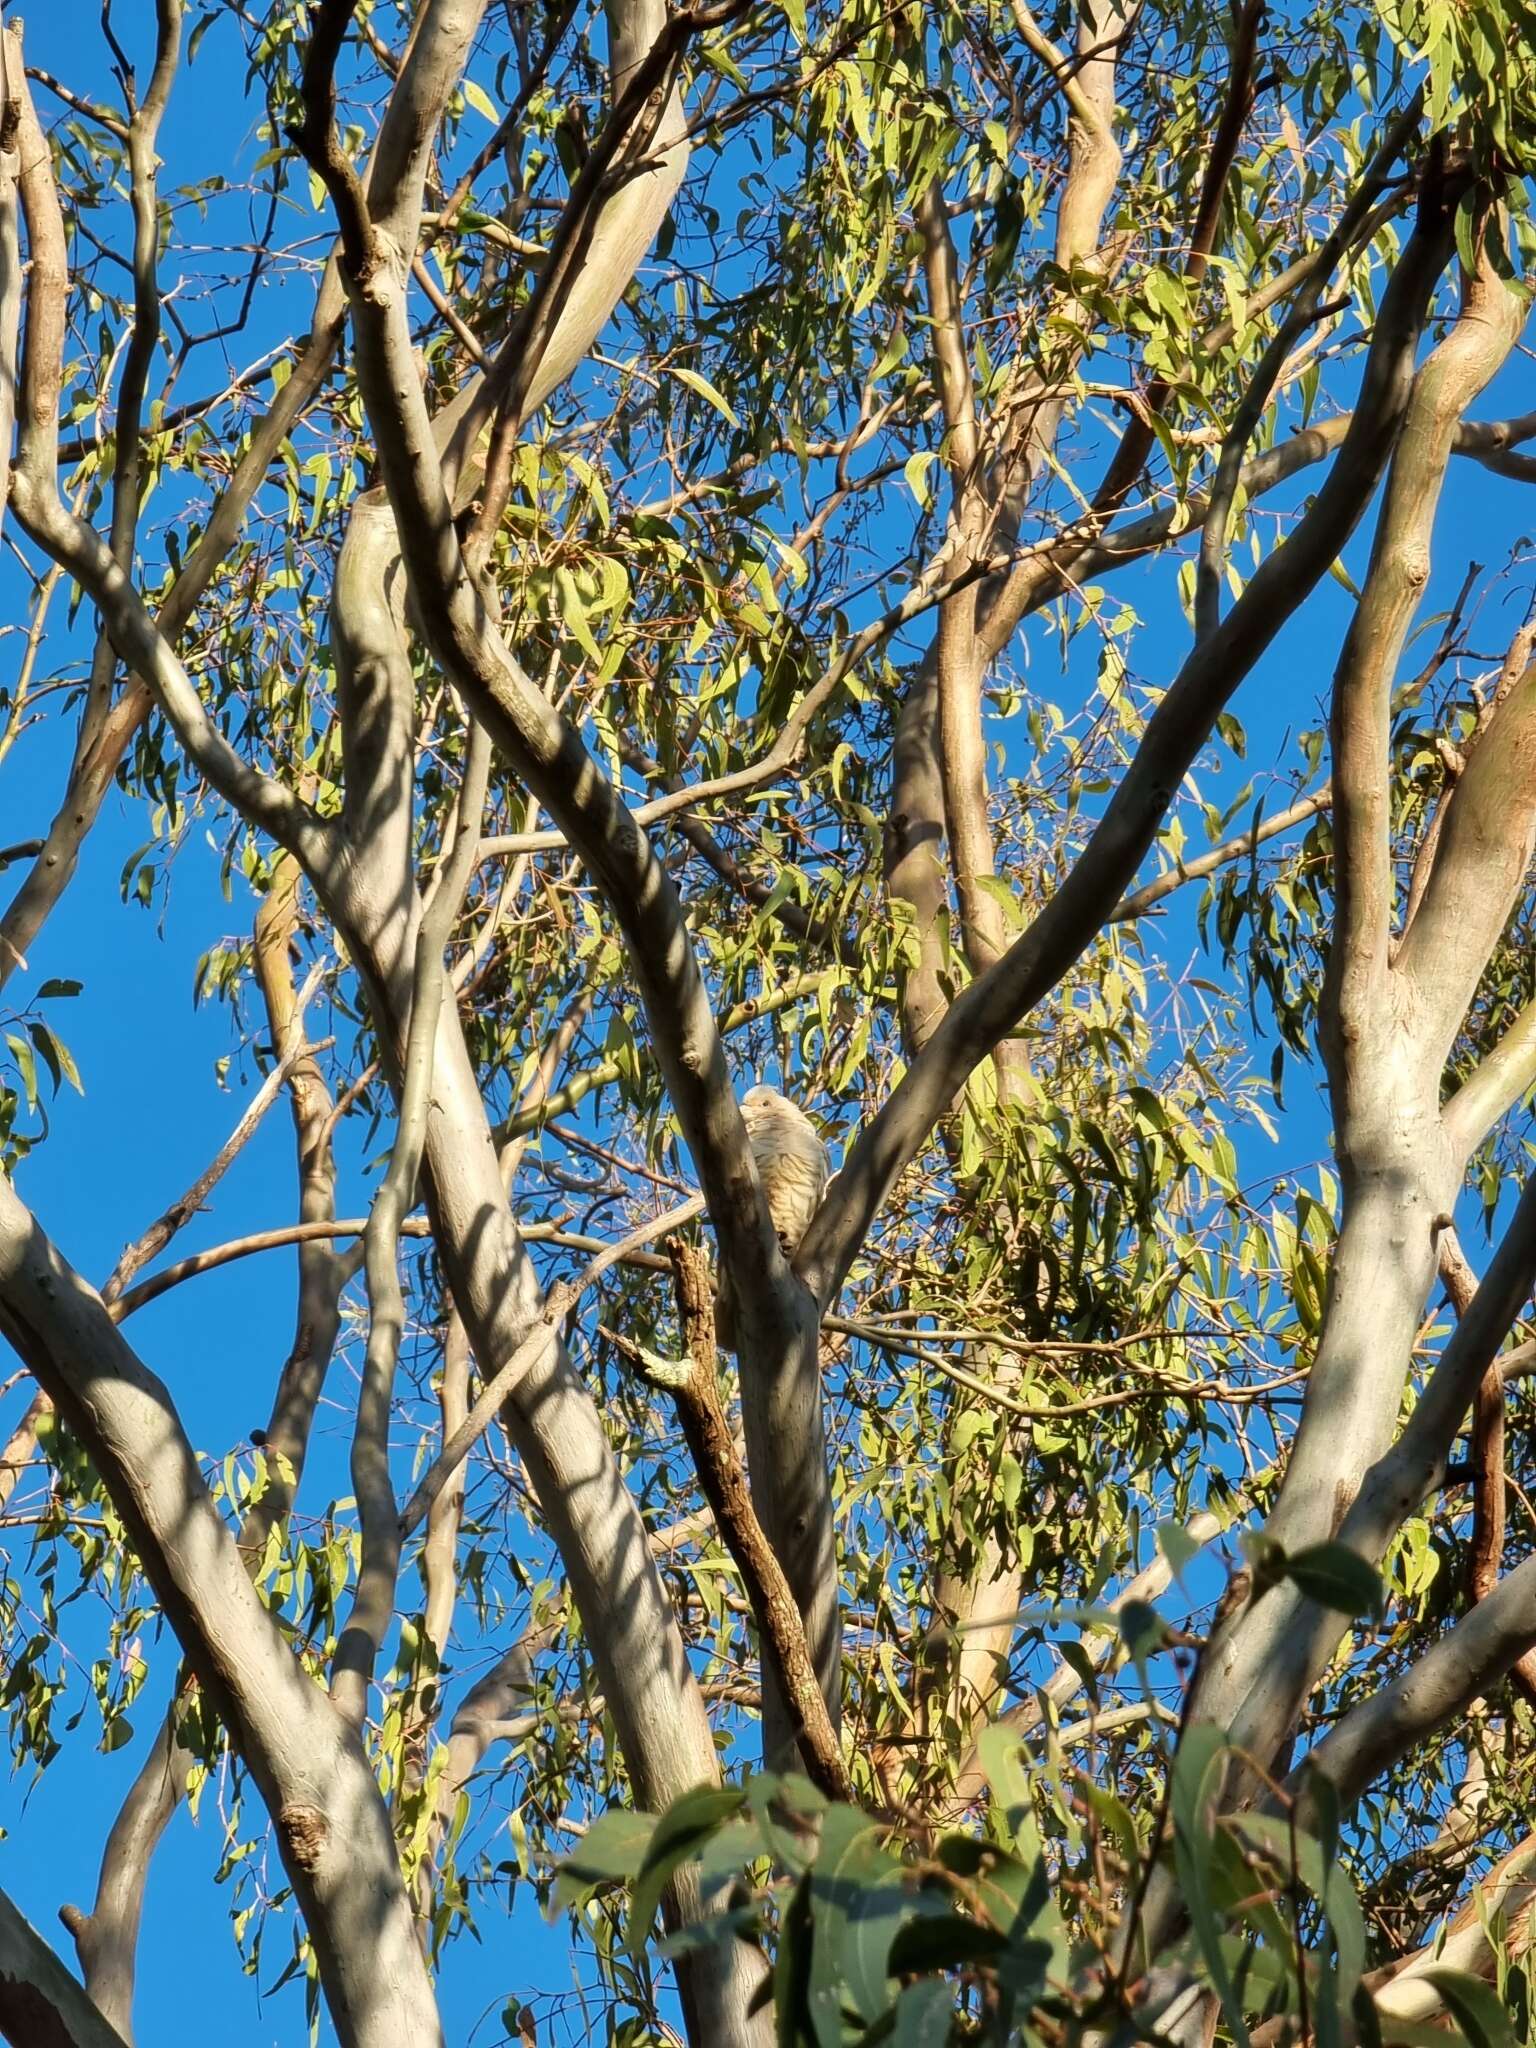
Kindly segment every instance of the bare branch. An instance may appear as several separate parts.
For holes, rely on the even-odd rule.
[[[371,1320],[352,1444],[350,1468],[361,1533],[361,1560],[351,1608],[337,1642],[330,1695],[340,1711],[357,1728],[363,1725],[374,1666],[393,1616],[402,1535],[389,1462],[389,1427],[406,1309],[399,1271],[399,1229],[413,1200],[425,1141],[437,1033],[446,987],[444,951],[472,870],[489,779],[491,744],[482,726],[472,724],[450,845],[435,875],[433,894],[423,909],[416,937],[409,1022],[395,1139],[386,1173],[373,1203],[363,1245]]]
[[[207,1197],[256,1131],[267,1112],[283,1090],[295,1068],[334,1041],[327,1040],[315,1045],[301,1043],[282,1049],[278,1063],[268,1073],[219,1152],[182,1195],[123,1252],[102,1290],[102,1298],[110,1306],[123,1292],[132,1277],[157,1256],[202,1207]]]
[[[1396,1029],[1397,1006],[1387,992],[1394,886],[1388,792],[1390,701],[1397,665],[1428,575],[1433,518],[1459,419],[1511,350],[1522,324],[1522,308],[1485,253],[1477,274],[1463,276],[1461,315],[1419,372],[1393,461],[1361,602],[1351,621],[1335,679],[1331,719],[1334,801],[1335,930],[1324,997],[1323,1047],[1343,1143],[1385,1087],[1401,1089],[1401,1076],[1383,1059],[1388,1035]],[[1425,1006],[1428,935],[1411,951],[1406,942],[1397,961],[1399,983],[1415,990],[1415,1011]],[[1424,1064],[1436,1081],[1466,997],[1448,1031],[1444,1005],[1436,1002],[1426,1028],[1445,1041],[1439,1052],[1426,1049]]]
[[[1220,627],[1195,647],[1149,721],[1140,746],[1083,852],[1035,920],[995,968],[964,989],[896,1089],[850,1151],[797,1255],[797,1266],[823,1306],[831,1301],[896,1176],[919,1149],[973,1067],[1060,979],[1106,921],[1150,846],[1174,793],[1235,688],[1334,560],[1378,481],[1411,389],[1414,353],[1431,292],[1447,257],[1449,212],[1430,194],[1382,301],[1356,412],[1336,462],[1305,515],[1282,546],[1266,559]]]
[[[1313,1770],[1331,1780],[1345,1809],[1352,1806],[1380,1773],[1465,1710],[1468,1705],[1498,1682],[1519,1658],[1536,1646],[1536,1557],[1518,1566],[1398,1678],[1351,1707],[1308,1753],[1304,1763],[1287,1782],[1286,1790],[1305,1796],[1306,1777]]]
[[[1108,922],[1123,922],[1139,918],[1189,882],[1197,880],[1251,855],[1262,845],[1305,822],[1327,808],[1332,800],[1332,784],[1324,784],[1321,788],[1262,821],[1249,831],[1223,842],[1190,860],[1178,859],[1166,874],[1121,899]]]
[[[99,535],[64,506],[57,484],[58,409],[65,329],[67,280],[64,229],[46,141],[22,84],[18,133],[21,197],[28,229],[30,258],[17,458],[12,471],[12,502],[19,522],[50,558],[61,563],[92,597],[124,662],[149,681],[193,764],[241,813],[296,853],[311,871],[323,867],[331,849],[328,830],[292,792],[247,764],[209,717],[179,660],[148,616],[136,591]]]
[[[407,1538],[428,1515],[444,1487],[449,1483],[507,1398],[513,1386],[559,1342],[559,1327],[581,1298],[605,1272],[634,1252],[678,1230],[704,1212],[703,1197],[695,1197],[661,1216],[648,1221],[592,1258],[574,1283],[557,1285],[546,1298],[541,1319],[513,1356],[486,1380],[470,1411],[425,1473],[400,1518],[400,1535]]]

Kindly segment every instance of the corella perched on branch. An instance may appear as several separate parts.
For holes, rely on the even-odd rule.
[[[786,1257],[792,1258],[828,1184],[829,1168],[826,1148],[810,1119],[791,1100],[773,1088],[759,1084],[751,1088],[742,1099],[742,1114],[773,1225]],[[716,1307],[717,1334],[727,1349],[735,1350],[734,1307],[728,1277],[722,1276]]]

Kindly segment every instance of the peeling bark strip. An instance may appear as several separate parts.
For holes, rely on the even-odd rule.
[[[852,1788],[790,1586],[754,1510],[746,1478],[736,1454],[715,1381],[716,1339],[713,1282],[707,1258],[700,1249],[675,1238],[669,1246],[684,1346],[683,1359],[665,1371],[612,1331],[607,1335],[643,1376],[672,1395],[705,1498],[722,1538],[740,1570],[760,1631],[764,1656],[799,1724],[794,1733],[809,1777],[830,1799],[852,1801]]]
[[[1505,1409],[1506,1383],[1501,1360],[1493,1360],[1482,1375],[1474,1401],[1471,1446],[1473,1477],[1473,1532],[1468,1546],[1466,1576],[1468,1600],[1474,1605],[1490,1596],[1497,1586],[1503,1558],[1506,1527]],[[1450,1229],[1442,1234],[1439,1253],[1439,1273],[1459,1320],[1466,1314],[1476,1296],[1477,1280]],[[1536,1648],[1535,1644],[1511,1665],[1509,1678],[1528,1702],[1536,1706]]]

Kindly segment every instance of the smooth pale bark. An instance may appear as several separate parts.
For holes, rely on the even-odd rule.
[[[1526,788],[1504,819],[1512,850],[1491,864],[1485,897],[1450,944],[1457,964],[1439,988],[1423,986],[1392,937],[1395,885],[1389,804],[1391,689],[1428,573],[1435,507],[1463,413],[1509,353],[1524,313],[1487,263],[1464,281],[1461,316],[1415,378],[1378,523],[1366,584],[1335,674],[1332,716],[1336,912],[1321,1012],[1321,1038],[1335,1113],[1343,1206],[1323,1322],[1298,1429],[1266,1533],[1287,1550],[1338,1537],[1375,1566],[1402,1517],[1416,1510],[1530,1284],[1536,1239],[1530,1194],[1400,1442],[1393,1446],[1414,1341],[1466,1162],[1439,1108],[1449,990],[1459,970],[1464,1002],[1512,905],[1528,854],[1536,792]],[[1236,1580],[1204,1654],[1187,1712],[1228,1732],[1237,1751],[1266,1765],[1288,1739],[1341,1634],[1344,1620],[1304,1599],[1288,1581],[1250,1600],[1247,1576]],[[1159,1872],[1148,1892],[1141,1927],[1154,1952],[1179,1922],[1182,1908],[1172,1883]],[[1243,1802],[1256,1795],[1253,1773],[1233,1768],[1225,1796]],[[1467,957],[1483,945],[1475,972]]]
[[[375,988],[393,982],[396,1000],[381,1020],[386,1033],[404,1022],[416,909],[410,862],[409,748],[386,720],[375,729],[364,712],[344,725],[348,756],[348,809],[341,838],[294,795],[243,763],[211,724],[183,670],[98,538],[59,503],[56,486],[58,362],[62,344],[63,236],[44,153],[26,196],[34,259],[24,389],[30,397],[17,472],[33,537],[77,572],[101,610],[123,659],[148,678],[190,758],[229,802],[295,853],[337,919],[373,957]],[[646,1553],[625,1541],[640,1525],[590,1399],[563,1356],[530,1377],[520,1443],[596,1637],[601,1637],[615,1716],[635,1745],[630,1767],[642,1797],[659,1804],[718,1773],[714,1747],[682,1646]],[[484,1111],[454,1018],[447,1051],[439,1038],[434,1091],[451,1100],[443,1175],[444,1258],[482,1358],[509,1355],[497,1339],[510,1320],[526,1326],[538,1309],[537,1289],[494,1170]],[[351,670],[372,687],[400,678],[398,608],[403,601],[397,554],[366,526],[338,566],[339,664],[345,693],[351,634]],[[706,1984],[701,2039],[750,2040],[772,2021],[745,2022],[744,2009],[763,1967],[753,1952],[739,1944],[699,1959],[687,1975]],[[382,636],[372,609],[378,580],[391,581]],[[438,11],[462,29],[466,16],[450,6]],[[440,1135],[445,1119],[436,1106],[431,1128]],[[676,1889],[686,1905],[687,1874]]]
[[[113,2029],[52,1950],[4,1893],[0,1893],[0,2038],[15,2048],[126,2048],[122,2036]]]
[[[1374,1566],[1398,1530],[1441,1482],[1453,1443],[1500,1346],[1536,1284],[1536,1182],[1526,1185],[1508,1229],[1398,1439],[1364,1474],[1337,1538]],[[1323,1672],[1341,1633],[1341,1618],[1305,1601],[1289,1583],[1277,1586],[1246,1611],[1232,1629],[1219,1632],[1208,1653],[1218,1681],[1242,1670],[1247,1659],[1261,1658],[1259,1680],[1252,1685],[1232,1723],[1233,1740],[1253,1753],[1271,1755],[1293,1723],[1311,1686]],[[1202,1706],[1209,1696],[1203,1684],[1196,1695]]]
[[[640,1807],[658,1811],[684,1792],[718,1780],[719,1766],[707,1714],[637,1508],[611,1451],[598,1409],[561,1343],[534,1361],[509,1396],[502,1413],[569,1578]],[[346,756],[344,828],[351,851],[328,904],[365,975],[380,1043],[396,1087],[406,1051],[420,906],[412,876],[414,689],[404,643],[404,587],[390,507],[375,495],[355,506],[333,593],[332,628]],[[484,1103],[451,993],[440,1002],[422,1161],[433,1232],[453,1297],[486,1380],[515,1356],[544,1313],[544,1296],[508,1202]],[[737,1941],[690,1959],[680,1973],[695,2042],[753,2043],[771,2022],[745,2015],[765,1967],[756,1951]],[[683,1871],[674,1886],[669,1911],[681,1921],[707,1910],[694,1872]]]
[[[626,158],[621,144],[618,162],[622,168],[584,234],[579,260],[560,294],[548,332],[541,338],[539,359],[520,398],[521,417],[529,419],[587,357],[650,248],[686,175],[690,152],[681,89],[675,75],[658,86],[653,97],[660,104],[636,110],[647,124],[645,145]],[[604,0],[610,55],[610,117],[669,22],[665,0]],[[494,412],[497,382],[516,366],[498,359],[487,376],[473,382],[444,417],[439,444],[447,450],[450,474],[459,481],[461,498],[470,481],[469,451]]]
[[[334,2024],[345,2048],[433,2048],[443,2037],[382,1797],[362,1747],[301,1667],[249,1577],[238,1545],[207,1489],[166,1387],[134,1355],[96,1294],[58,1254],[8,1184],[0,1183],[0,1326],[76,1433],[123,1517],[146,1576],[273,1818],[279,1853],[305,1915]]]
[[[1434,197],[1425,206],[1383,297],[1362,382],[1360,402],[1337,458],[1308,510],[1282,545],[1266,558],[1224,620],[1191,654],[1149,720],[1141,743],[1084,850],[1043,909],[997,965],[962,991],[890,1097],[855,1142],[797,1254],[795,1265],[824,1307],[832,1300],[891,1187],[946,1112],[967,1075],[1063,977],[1107,920],[1148,852],[1179,786],[1237,687],[1337,557],[1383,474],[1409,399],[1416,348],[1431,293],[1450,252],[1450,214]]]
[[[1286,1549],[1326,1540],[1340,1530],[1367,1473],[1383,1458],[1395,1432],[1413,1343],[1466,1162],[1439,1109],[1444,1056],[1524,876],[1536,820],[1529,768],[1536,727],[1536,688],[1514,692],[1492,730],[1507,726],[1509,741],[1477,748],[1479,773],[1458,828],[1459,787],[1447,810],[1435,864],[1415,927],[1433,895],[1462,903],[1462,928],[1447,933],[1440,909],[1430,919],[1444,946],[1426,973],[1423,946],[1392,948],[1394,885],[1389,798],[1391,689],[1428,573],[1435,508],[1461,415],[1511,352],[1524,310],[1487,263],[1464,283],[1462,315],[1419,372],[1382,508],[1366,584],[1335,677],[1333,719],[1337,911],[1324,992],[1322,1036],[1336,1123],[1343,1206],[1323,1326],[1284,1480],[1265,1532]],[[1294,1711],[1297,1634],[1289,1588],[1219,1627],[1202,1666],[1196,1708],[1199,1717],[1235,1729],[1263,1756],[1270,1731],[1278,1743]]]

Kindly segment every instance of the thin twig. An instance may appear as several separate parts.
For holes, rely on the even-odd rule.
[[[507,1362],[486,1381],[472,1408],[422,1478],[399,1520],[401,1539],[407,1538],[429,1513],[438,1495],[452,1478],[519,1380],[536,1366],[559,1339],[560,1326],[580,1298],[611,1266],[624,1261],[634,1252],[685,1226],[704,1212],[704,1197],[697,1196],[640,1226],[624,1239],[602,1248],[573,1283],[557,1283],[547,1295],[541,1318]]]
[[[300,1030],[298,1041],[283,1051],[277,1065],[269,1072],[222,1147],[189,1187],[137,1239],[125,1248],[100,1293],[108,1306],[117,1301],[136,1274],[163,1250],[203,1205],[207,1197],[253,1135],[298,1063],[335,1043],[330,1037],[313,1045],[303,1040],[300,1019],[321,973],[317,968],[299,1001],[296,1022]]]

